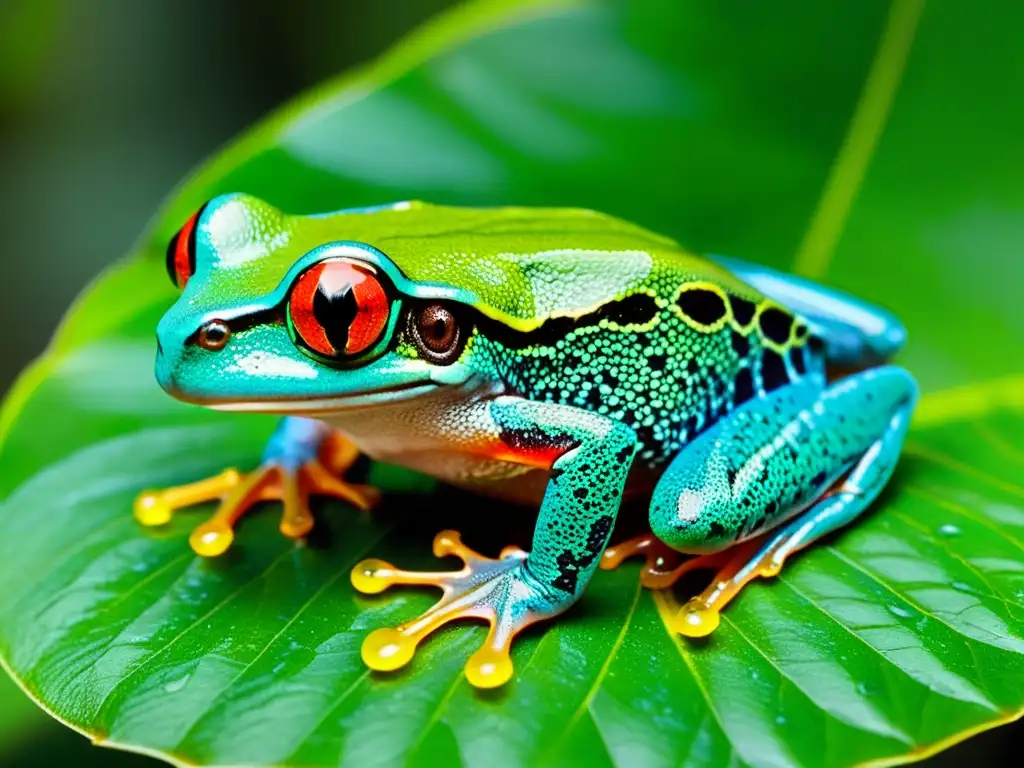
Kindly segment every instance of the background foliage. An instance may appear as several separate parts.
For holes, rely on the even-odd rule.
[[[792,3],[789,15],[702,11],[685,4],[689,25],[679,39],[655,38],[644,50],[654,62],[670,62],[687,76],[659,77],[659,68],[600,37],[599,28],[567,28],[579,66],[555,68],[567,81],[551,83],[552,93],[577,95],[562,105],[541,93],[534,113],[548,118],[544,123],[510,122],[502,104],[517,104],[511,115],[530,114],[514,76],[525,68],[502,59],[515,48],[476,49],[401,81],[397,100],[379,99],[329,127],[331,142],[300,126],[290,135],[286,153],[270,152],[221,180],[224,165],[196,181],[157,228],[159,241],[213,181],[222,189],[241,188],[262,193],[294,210],[315,210],[400,196],[412,186],[436,199],[491,203],[505,199],[597,205],[678,236],[689,244],[788,265],[796,252],[798,265],[902,311],[916,340],[906,359],[929,391],[1014,372],[1015,359],[992,351],[1012,349],[1021,327],[1012,299],[1021,285],[1013,260],[1019,251],[1020,186],[1011,170],[1018,166],[1021,105],[1008,97],[1000,74],[1018,67],[1005,16],[979,20],[958,6],[934,2],[920,19],[920,3],[867,3],[856,12],[822,12],[812,3]],[[407,129],[429,153],[404,156],[400,133],[386,133],[370,153],[364,143],[376,126],[400,118],[413,123]],[[299,172],[304,184],[283,191],[269,182]],[[587,133],[594,113],[604,113],[598,130],[603,146]],[[72,325],[68,336],[86,338],[98,329]],[[39,457],[63,455],[63,449],[42,444]],[[896,92],[900,93],[890,120],[886,94]],[[445,129],[454,119],[468,132],[459,135]],[[654,3],[650,7],[669,17],[671,5]],[[351,134],[355,151],[336,139]],[[462,108],[477,119],[459,123]],[[629,132],[639,118],[645,135]],[[332,178],[340,171],[348,181],[341,187]],[[23,478],[4,477],[5,490]],[[970,252],[971,271],[961,267]]]

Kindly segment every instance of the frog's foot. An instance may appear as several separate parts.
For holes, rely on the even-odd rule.
[[[312,495],[332,496],[350,503],[361,509],[370,509],[379,499],[379,491],[368,486],[347,484],[339,477],[358,457],[358,451],[336,432],[300,446],[294,434],[281,439],[281,429],[265,454],[263,464],[254,472],[244,474],[232,468],[216,476],[186,485],[142,493],[135,502],[134,513],[137,520],[145,526],[159,526],[169,522],[175,511],[203,502],[216,500],[221,503],[212,517],[194,529],[190,537],[190,545],[197,554],[207,557],[222,555],[234,541],[234,526],[253,506],[262,501],[282,501],[284,506],[280,529],[285,536],[296,539],[305,537],[312,529],[315,523],[308,504]]]
[[[641,583],[644,587],[652,589],[666,589],[675,584],[682,576],[693,571],[704,570],[716,570],[723,567],[730,559],[730,555],[727,551],[707,555],[688,557],[672,549],[652,534],[647,534],[607,548],[602,558],[600,566],[603,570],[615,570],[628,558],[643,555],[646,561],[641,574]]]
[[[523,568],[528,554],[516,547],[506,547],[496,559],[487,558],[463,545],[457,532],[445,531],[435,537],[433,548],[436,557],[455,555],[464,561],[463,569],[451,572],[412,572],[400,570],[381,560],[364,560],[353,569],[351,579],[355,588],[365,594],[378,594],[394,584],[440,586],[444,594],[436,605],[418,618],[394,628],[379,629],[368,635],[362,646],[362,657],[367,666],[376,671],[392,671],[405,666],[413,657],[419,643],[428,635],[449,622],[464,618],[484,620],[490,624],[490,630],[484,645],[470,657],[465,668],[466,677],[477,688],[496,688],[506,683],[514,672],[509,650],[515,635],[529,625],[559,613],[567,606],[554,603],[546,597],[535,581]]]
[[[716,574],[710,586],[699,595],[690,599],[678,613],[672,628],[683,635],[694,637],[706,636],[717,628],[721,611],[741,591],[742,587],[756,576],[771,576],[778,572],[780,565],[766,562],[762,565],[752,564],[752,557],[763,543],[763,536],[715,553],[690,557],[680,562],[685,556],[673,550],[650,533],[606,549],[601,564],[602,569],[614,570],[627,558],[642,555],[647,559],[641,575],[641,582],[644,587],[660,590],[671,588],[684,574],[700,570],[715,570]]]
[[[766,537],[762,536],[733,546],[721,552],[704,557],[716,558],[716,566],[720,567],[711,584],[700,594],[688,600],[675,617],[673,628],[680,634],[690,637],[705,637],[718,628],[721,613],[749,582],[758,576],[769,577],[776,575],[781,567],[781,561],[776,561],[757,552],[765,546]]]

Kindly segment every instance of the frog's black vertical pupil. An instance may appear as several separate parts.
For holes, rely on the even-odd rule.
[[[349,329],[359,310],[355,292],[349,283],[330,293],[321,280],[313,301],[313,311],[314,317],[324,330],[329,342],[337,350],[345,350],[348,341]]]

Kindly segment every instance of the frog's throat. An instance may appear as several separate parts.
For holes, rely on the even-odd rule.
[[[230,401],[197,403],[216,410],[234,412],[248,412],[293,415],[324,415],[358,409],[364,409],[380,405],[386,405],[428,395],[440,389],[441,385],[428,382],[412,382],[407,385],[343,396],[331,397]]]

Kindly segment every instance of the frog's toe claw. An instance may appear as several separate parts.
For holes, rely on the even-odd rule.
[[[366,560],[356,565],[351,574],[352,585],[364,594],[377,594],[394,585],[424,585],[440,587],[444,594],[435,606],[419,617],[392,629],[378,629],[367,636],[362,647],[362,657],[367,666],[376,671],[391,671],[401,668],[411,661],[420,642],[437,629],[454,620],[467,618],[487,621],[491,629],[484,645],[470,657],[465,668],[467,679],[477,688],[497,688],[510,680],[514,671],[509,649],[515,636],[530,624],[559,612],[560,608],[549,604],[535,587],[531,578],[522,569],[527,554],[517,547],[506,547],[498,559],[488,558],[466,547],[455,531],[444,531],[434,539],[434,553],[440,557],[455,555],[464,561],[463,569],[449,572],[416,572],[401,570],[381,560]]]
[[[315,526],[308,500],[313,494],[338,498],[365,510],[375,505],[381,496],[377,490],[368,486],[347,484],[339,476],[359,455],[345,443],[325,440],[317,454],[308,453],[305,461],[295,461],[295,454],[282,454],[281,458],[267,457],[261,467],[245,476],[236,469],[229,469],[219,475],[194,483],[158,491],[145,491],[136,499],[133,514],[142,525],[151,526],[168,524],[177,510],[207,501],[219,501],[219,508],[206,522],[195,528],[190,537],[190,545],[197,555],[215,558],[227,551],[234,542],[234,526],[253,506],[262,501],[282,501],[284,508],[280,525],[281,534],[298,540],[308,535]]]

